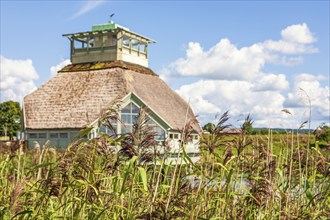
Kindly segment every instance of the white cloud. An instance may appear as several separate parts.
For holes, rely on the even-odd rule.
[[[300,88],[304,88],[311,98],[313,109],[313,120],[319,122],[330,118],[329,87],[321,87],[320,80],[324,80],[324,76],[317,76],[309,74],[298,74],[293,82],[289,82],[285,73],[268,73],[264,71],[266,64],[275,64],[287,67],[303,63],[303,54],[312,53],[319,51],[311,44],[317,40],[308,28],[306,23],[289,26],[281,31],[282,38],[278,40],[266,40],[262,42],[257,42],[249,46],[239,48],[227,39],[222,39],[207,51],[197,42],[190,42],[186,51],[186,56],[175,61],[161,71],[161,78],[171,82],[172,78],[177,81],[185,79],[193,79],[193,83],[182,85],[176,90],[185,100],[189,100],[194,111],[199,117],[201,124],[213,121],[215,114],[230,110],[230,114],[235,120],[250,113],[255,122],[254,127],[283,127],[297,128],[306,117],[306,105],[302,103]],[[284,114],[281,110],[288,107],[293,115]]]
[[[301,64],[304,59],[300,56],[291,56],[299,54],[314,53],[319,50],[310,44],[316,41],[316,40],[306,24],[306,23],[289,26],[281,31],[282,39],[276,41],[272,40],[267,40],[244,47],[239,48],[227,39],[222,39],[215,45],[206,51],[198,42],[189,42],[185,58],[180,58],[169,65],[169,70],[163,70],[162,72],[166,73],[163,78],[170,78],[170,75],[189,76],[201,76],[214,79],[237,80],[253,81],[263,76],[262,68],[268,63],[281,64],[281,65],[290,66]]]
[[[90,1],[86,1],[83,5],[71,18],[72,19],[76,18],[84,14],[85,14],[90,11],[104,3],[106,2],[103,0],[88,0]]]
[[[189,98],[192,107],[195,113],[205,120],[200,123],[204,124],[217,113],[223,112],[229,110],[232,117],[236,118],[243,114],[247,115],[250,113],[256,117],[256,120],[267,118],[277,118],[281,111],[285,98],[277,92],[271,91],[252,91],[253,84],[249,82],[243,81],[213,80],[202,80],[192,84],[181,86],[177,91],[182,97],[188,101]]]
[[[316,120],[329,120],[330,116],[330,90],[328,86],[322,87],[319,81],[326,78],[322,76],[317,76],[309,74],[304,73],[296,76],[295,77],[293,85],[292,90],[288,93],[287,98],[285,105],[289,107],[295,107],[300,114],[304,114],[307,110],[309,113],[309,101],[311,102],[312,118]]]
[[[280,32],[282,37],[285,41],[290,42],[302,44],[309,44],[314,42],[317,40],[310,31],[306,23],[302,23],[304,24],[298,24],[289,26]]]
[[[286,80],[286,76],[283,74],[275,75],[277,74],[266,74],[268,75],[263,75],[260,79],[256,81],[253,87],[253,90],[260,91],[269,91],[271,90],[276,91],[280,91],[288,88],[289,84],[290,83]]]
[[[314,47],[311,45],[302,44],[295,42],[290,42],[282,40],[276,41],[271,40],[267,40],[261,44],[265,50],[267,50],[272,53],[276,52],[286,54],[296,54],[313,53],[318,52],[318,49]]]
[[[67,60],[65,60],[56,65],[51,67],[50,70],[52,76],[55,76],[59,70],[60,70],[64,67],[72,63],[71,62],[68,58]]]
[[[314,46],[310,44],[318,40],[314,36],[310,31],[306,23],[302,24],[298,24],[289,26],[281,31],[282,39],[277,41],[271,40],[267,40],[264,42],[262,44],[264,48],[272,52],[277,52],[285,54],[295,54],[314,53],[319,51]]]
[[[9,59],[3,56],[0,56],[1,66],[1,75],[0,73],[1,81],[0,87],[1,95],[1,102],[8,100],[13,100],[21,102],[24,96],[33,91],[36,87],[33,80],[37,80],[39,77],[33,65],[32,60],[29,59],[25,60],[15,60]]]
[[[255,79],[260,74],[260,70],[265,63],[265,56],[262,49],[259,45],[253,45],[250,47],[246,47],[239,49],[227,39],[223,39],[213,47],[206,51],[205,52],[199,43],[189,42],[186,54],[186,59],[181,58],[171,64],[171,68],[180,75],[185,76],[199,76],[203,75],[210,78],[221,79],[232,79],[239,80],[237,79],[251,80]]]

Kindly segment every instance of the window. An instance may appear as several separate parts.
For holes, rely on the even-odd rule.
[[[130,103],[122,109],[121,114],[121,123],[122,121],[121,128],[121,134],[133,132],[133,124],[135,124],[138,117],[139,112],[139,108],[134,103]],[[165,130],[158,125],[154,120],[147,116],[148,118],[148,125],[153,128],[152,129],[154,133],[155,131],[157,134],[155,138],[156,140],[161,141],[165,140]]]
[[[46,133],[39,133],[38,136],[38,138],[43,139],[47,138],[46,137]]]
[[[127,47],[130,47],[130,39],[126,36],[124,36],[123,39],[123,45]]]
[[[74,40],[74,48],[83,48],[84,47],[82,42],[80,42],[76,40]]]
[[[122,109],[121,114],[121,119],[122,123],[121,128],[121,133],[127,133],[132,132],[132,128],[134,123],[136,122],[138,115],[139,109],[135,104],[131,103],[130,102],[127,106]]]
[[[29,134],[29,138],[33,139],[32,138],[36,139],[37,137],[37,133],[31,133]]]
[[[180,136],[178,133],[170,133],[169,135],[169,139],[177,139],[178,140]]]
[[[88,43],[89,47],[94,47],[95,43],[95,42],[94,38],[90,38],[92,39],[89,39]]]
[[[139,50],[139,46],[140,42],[136,39],[133,39],[131,40],[132,44],[132,48],[138,51]]]
[[[106,129],[107,127],[103,125],[101,125],[99,131],[101,133],[106,133]]]
[[[165,131],[159,126],[155,124],[153,127],[154,132],[155,132],[157,133],[156,140],[161,141],[165,140]]]
[[[68,137],[68,133],[61,133],[59,134],[61,139],[67,139]]]
[[[152,120],[149,116],[148,119],[148,125],[152,127],[154,133],[155,132],[157,134],[155,138],[156,140],[161,141],[165,140],[165,130],[160,127],[160,126],[156,124],[154,120]]]
[[[57,133],[50,133],[50,138],[53,139],[57,139],[59,134]]]
[[[145,53],[146,51],[146,44],[140,44],[140,49],[139,47],[140,50],[138,51]]]

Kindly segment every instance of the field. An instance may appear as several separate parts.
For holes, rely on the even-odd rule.
[[[46,145],[27,150],[22,148],[0,155],[0,219],[174,219],[330,219],[330,149],[326,147],[320,148],[315,142],[313,135],[298,134],[293,131],[283,135],[273,135],[271,130],[268,135],[250,135],[242,134],[229,136],[225,134],[215,132],[201,137],[201,152],[200,161],[194,165],[185,153],[178,155],[186,164],[166,164],[163,157],[158,157],[150,146],[125,137],[114,139],[105,135],[98,139],[81,141],[77,140],[70,145],[67,150],[57,150]],[[108,146],[119,143],[125,147],[125,151],[113,152]],[[123,145],[130,141],[135,144]]]

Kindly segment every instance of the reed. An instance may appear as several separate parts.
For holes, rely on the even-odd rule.
[[[0,219],[182,219],[330,219],[330,156],[329,149],[309,146],[314,141],[312,133],[309,137],[293,132],[278,136],[271,132],[267,135],[253,135],[246,133],[230,136],[224,134],[219,130],[229,126],[225,115],[219,119],[218,125],[213,133],[201,136],[201,157],[199,163],[193,163],[184,151],[177,159],[185,161],[185,164],[166,164],[166,154],[162,158],[155,149],[152,132],[148,127],[142,111],[132,133],[119,137],[103,135],[99,138],[90,140],[75,139],[65,151],[60,151],[47,145],[33,149],[0,154]],[[111,146],[120,144],[124,150],[118,151]],[[184,140],[182,146],[183,150],[185,146]],[[190,132],[185,130],[185,134]]]

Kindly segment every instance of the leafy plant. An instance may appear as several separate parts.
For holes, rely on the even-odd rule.
[[[0,136],[9,136],[11,141],[16,134],[16,133],[21,127],[22,109],[21,111],[20,104],[17,102],[11,101],[7,101],[0,104]]]

